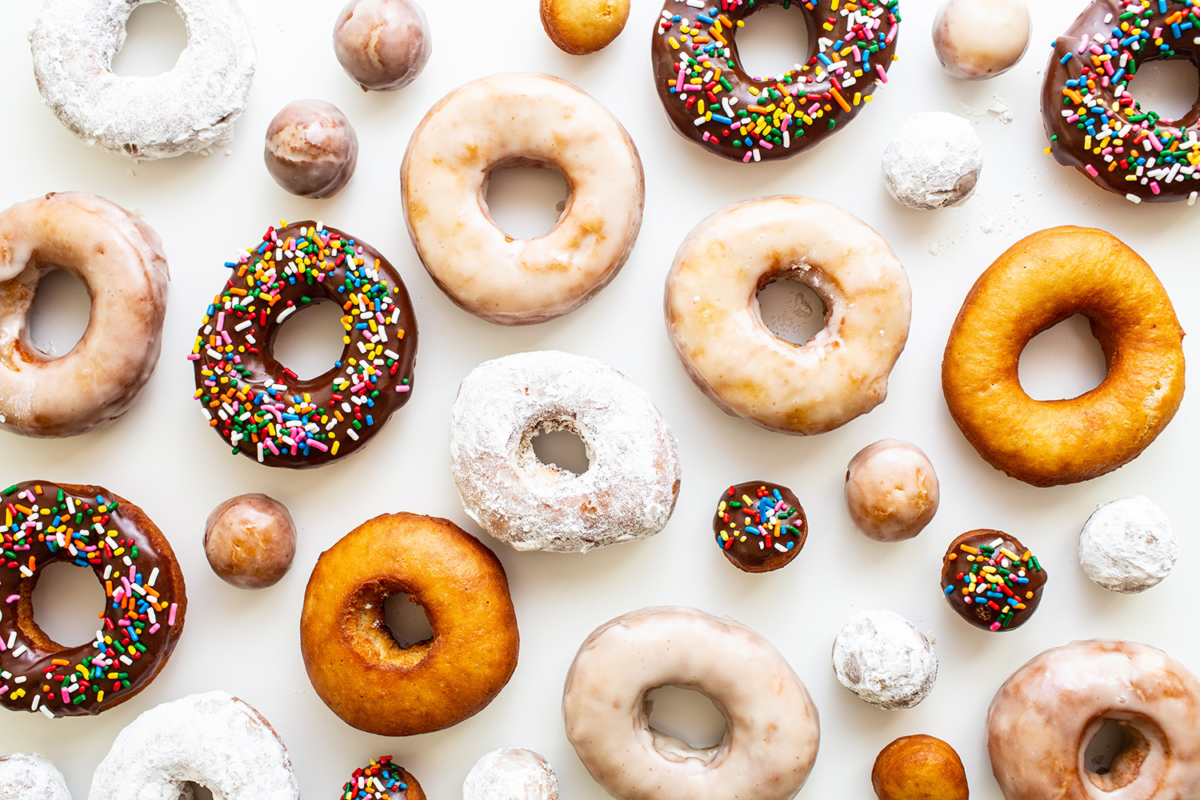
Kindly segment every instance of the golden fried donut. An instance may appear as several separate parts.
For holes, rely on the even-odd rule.
[[[482,710],[507,683],[516,666],[519,640],[516,619],[503,566],[485,545],[447,520],[402,513],[377,517],[353,530],[320,557],[307,585],[301,620],[301,647],[308,676],[316,692],[335,714],[355,728],[379,735],[400,736],[431,732],[454,725]],[[402,647],[383,624],[383,601],[393,594],[407,594],[424,608],[434,638]]]
[[[1169,423],[1178,409],[1184,390],[1183,332],[1165,289],[1147,263],[1113,235],[1094,229],[1062,227],[1036,233],[1018,242],[981,275],[967,297],[951,331],[942,366],[943,390],[952,416],[965,436],[986,461],[1009,475],[1036,486],[1052,486],[1088,480],[1115,470],[1137,457]],[[1107,378],[1096,388],[1074,399],[1038,401],[1028,396],[1019,383],[1018,362],[1023,349],[1034,336],[1077,313],[1086,316],[1107,360]]]

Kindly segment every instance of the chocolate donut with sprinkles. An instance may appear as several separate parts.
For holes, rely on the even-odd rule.
[[[898,0],[709,0],[666,0],[660,19],[656,20],[652,45],[652,64],[659,97],[673,126],[684,137],[725,158],[745,162],[788,158],[818,143],[854,118],[872,97],[876,85],[888,82],[887,71],[893,62],[900,21]],[[806,17],[811,45],[808,60],[778,77],[752,77],[743,70],[735,36],[752,14],[769,5],[798,6]]]
[[[411,396],[418,329],[409,296],[398,273],[377,250],[334,228],[308,221],[267,230],[260,244],[226,266],[234,273],[208,308],[189,359],[194,362],[196,393],[209,423],[234,450],[269,466],[293,468],[316,467],[349,455],[364,445]],[[280,325],[299,309],[329,299],[343,309],[344,351],[329,371],[313,379],[302,379],[274,358],[273,344]]]
[[[1042,89],[1042,115],[1051,146],[1045,150],[1061,164],[1082,170],[1092,182],[1135,203],[1187,200],[1192,205],[1200,194],[1200,100],[1179,120],[1166,119],[1141,105],[1130,91],[1130,83],[1140,68],[1154,61],[1186,59],[1200,68],[1200,0],[1095,0],[1055,44]]]
[[[183,574],[167,539],[141,509],[103,488],[28,481],[8,487],[0,496],[0,702],[6,709],[39,712],[49,717],[95,715],[131,698],[147,686],[163,668],[182,632],[187,604]],[[91,643],[68,648],[51,640],[35,621],[32,595],[46,565],[59,562],[90,568],[103,585],[106,597],[101,625]]]

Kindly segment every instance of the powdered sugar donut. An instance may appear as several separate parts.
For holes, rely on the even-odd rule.
[[[1092,581],[1111,591],[1128,594],[1144,591],[1160,583],[1171,571],[1178,556],[1178,546],[1169,519],[1159,507],[1143,495],[1118,500],[1099,507],[1084,524],[1079,541],[1079,558],[1083,570]]]
[[[27,755],[18,753],[12,755],[0,757],[0,800],[72,800],[63,775],[52,763],[38,754]]]
[[[119,734],[108,754],[95,770],[88,800],[172,800],[191,795],[187,783],[195,783],[210,790],[215,800],[299,800],[299,789],[286,748],[268,722],[249,704],[224,692],[208,692],[165,703],[140,715]]]
[[[966,201],[974,191],[983,165],[983,151],[982,144],[972,125],[966,119],[944,112],[913,114],[901,126],[884,151],[882,169],[887,189],[896,202],[917,210],[933,210],[957,205]]]
[[[938,670],[938,661],[931,643],[918,629],[900,615],[885,609],[858,613],[839,630],[833,646],[833,664],[838,680],[863,700],[886,709],[910,708],[918,704],[932,691]]]
[[[142,160],[172,157],[205,149],[227,139],[247,103],[255,66],[255,48],[251,31],[238,0],[163,0],[180,14],[187,28],[188,42],[173,69],[155,77],[119,76],[112,72],[112,59],[125,42],[127,21],[135,8],[148,0],[45,0],[30,37],[35,77],[43,99],[66,127],[91,146],[112,154]]]
[[[481,757],[468,774],[463,784],[463,800],[559,800],[557,777],[550,764],[540,754],[525,749],[507,748],[488,753]]]
[[[618,372],[594,359],[548,350],[514,355],[481,364],[463,381],[451,413],[451,469],[467,514],[496,538],[520,550],[579,552],[650,536],[662,530],[672,513],[681,481],[675,439],[647,394]],[[530,442],[540,429],[571,431],[584,440],[590,466],[581,476],[539,461]]]

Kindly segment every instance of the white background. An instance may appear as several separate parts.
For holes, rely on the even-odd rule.
[[[1187,396],[1174,423],[1137,461],[1116,473],[1075,487],[1034,489],[993,471],[968,445],[947,415],[938,377],[942,348],[961,301],[980,272],[1017,239],[1044,226],[1074,224],[1107,228],[1149,259],[1171,294],[1186,330],[1200,330],[1195,237],[1198,211],[1183,204],[1137,207],[1103,192],[1046,156],[1037,100],[1049,43],[1082,8],[1078,0],[1036,3],[1032,49],[1015,71],[987,83],[959,83],[940,72],[930,42],[933,0],[908,0],[892,81],[848,129],[789,162],[748,166],[725,162],[683,141],[670,129],[653,88],[647,51],[659,3],[637,0],[625,33],[605,51],[582,59],[561,54],[541,32],[535,0],[428,2],[435,55],[415,84],[396,93],[364,94],[340,71],[329,40],[339,0],[255,0],[246,4],[257,34],[260,71],[232,145],[213,154],[140,165],[94,151],[75,139],[39,101],[25,38],[39,3],[7,2],[0,11],[2,206],[57,190],[93,191],[140,213],[162,235],[173,272],[161,363],[137,405],[113,426],[68,440],[38,441],[0,432],[0,485],[30,479],[101,484],[141,505],[170,537],[187,575],[190,603],[186,633],[161,677],[133,701],[97,718],[48,720],[39,714],[2,713],[0,753],[37,750],[58,763],[77,798],[85,797],[93,770],[123,726],[157,703],[216,688],[238,694],[264,712],[289,746],[305,797],[333,797],[354,768],[388,752],[414,772],[432,797],[454,798],[469,767],[487,750],[526,746],[546,754],[558,771],[565,800],[606,797],[580,764],[562,731],[560,687],[577,646],[597,624],[645,604],[686,604],[733,617],[764,633],[789,658],[821,709],[821,753],[802,797],[870,797],[869,771],[877,751],[898,735],[922,732],[948,739],[963,756],[974,798],[998,798],[984,748],[986,708],[1002,679],[1039,651],[1080,637],[1125,637],[1160,645],[1200,672],[1190,581],[1200,557],[1194,535],[1196,396]],[[631,132],[646,165],[646,212],[640,241],[618,279],[585,307],[558,321],[523,329],[496,328],[453,307],[425,274],[404,230],[398,170],[409,135],[431,104],[464,81],[505,70],[540,70],[571,80],[604,102]],[[718,411],[685,377],[665,333],[661,309],[663,282],[676,248],[698,220],[728,203],[777,192],[807,195],[844,206],[882,233],[907,268],[914,290],[913,326],[884,406],[835,432],[807,439],[769,433]],[[224,280],[223,263],[279,218],[320,218],[378,247],[401,271],[418,311],[420,342],[414,397],[361,455],[318,471],[278,472],[234,456],[200,419],[187,355],[205,306]],[[325,708],[306,680],[297,639],[306,579],[318,555],[364,519],[399,510],[449,517],[494,545],[508,572],[523,638],[520,661],[511,683],[485,711],[448,731],[404,739],[383,739],[350,729]],[[675,516],[660,536],[584,556],[517,553],[489,539],[464,515],[449,473],[446,419],[459,382],[478,362],[516,352],[552,347],[608,361],[650,392],[678,438],[684,479]],[[976,526],[1005,529],[1032,547],[1050,573],[1040,612],[1021,630],[996,636],[968,626],[948,609],[937,586],[940,557],[951,538]],[[837,684],[828,657],[834,634],[848,615],[874,607],[895,609],[935,638],[942,669],[934,693],[914,710],[886,712],[864,704]],[[973,120],[987,152],[977,194],[960,209],[921,214],[893,203],[879,180],[880,156],[890,135],[910,112],[956,112]],[[841,498],[845,464],[858,449],[887,435],[911,439],[928,452],[941,477],[942,507],[929,529],[912,542],[882,546],[854,531]],[[1113,596],[1087,582],[1074,555],[1079,528],[1098,503],[1142,492],[1161,504],[1178,528],[1182,557],[1173,577],[1140,597]],[[358,175],[335,200],[308,202],[280,191],[263,168],[261,150],[267,122],[286,102],[309,96],[333,101],[352,119],[362,143]],[[208,568],[201,545],[205,517],[223,499],[252,490],[269,493],[289,505],[299,526],[299,549],[292,573],[272,589],[248,593],[223,584]],[[737,573],[714,548],[709,527],[714,502],[727,484],[759,477],[793,486],[809,515],[811,531],[804,553],[784,571],[758,576]],[[1102,362],[1085,326],[1068,323],[1037,341],[1023,366],[1033,394],[1046,398],[1084,391],[1102,379]],[[101,600],[87,572],[50,570],[38,605],[49,628],[86,639]],[[126,64],[170,64],[181,43],[178,22],[152,8],[139,11]],[[500,209],[526,226],[549,210],[553,180],[511,181]],[[761,73],[788,67],[787,37],[780,33],[748,66]],[[57,311],[79,330],[81,307],[58,293]],[[987,110],[995,95],[1011,109],[1010,125]]]

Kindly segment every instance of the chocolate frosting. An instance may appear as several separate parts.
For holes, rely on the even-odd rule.
[[[714,0],[703,8],[668,0],[655,24],[651,49],[654,78],[659,97],[673,127],[684,137],[725,158],[744,162],[787,158],[813,146],[858,115],[893,62],[900,19],[897,0],[860,0],[852,11],[837,0]],[[743,71],[735,37],[740,24],[767,5],[794,6],[806,16],[811,46],[807,61],[781,76],[756,78]]]
[[[728,560],[742,571],[756,573],[773,571],[786,565],[798,555],[805,543],[808,529],[804,511],[794,493],[786,487],[763,481],[753,481],[729,487],[722,495],[713,519],[713,531],[718,545]]]
[[[187,596],[181,570],[167,540],[141,509],[102,488],[31,481],[11,486],[0,495],[0,541],[3,557],[0,576],[0,705],[12,710],[39,711],[51,717],[95,715],[132,697],[148,685],[164,666],[183,630]],[[102,622],[95,639],[84,645],[68,648],[50,639],[35,622],[32,595],[44,567],[58,561],[92,568],[107,593]]]
[[[1095,185],[1137,201],[1164,202],[1191,198],[1200,188],[1200,135],[1196,126],[1200,116],[1200,99],[1181,120],[1163,120],[1150,109],[1145,109],[1126,91],[1138,68],[1152,61],[1186,59],[1200,67],[1200,25],[1193,5],[1175,0],[1165,0],[1166,13],[1161,12],[1160,0],[1095,0],[1054,45],[1043,85],[1041,103],[1044,123],[1053,156],[1061,164],[1081,170]],[[1080,54],[1084,36],[1089,39],[1087,50]]]
[[[952,542],[943,561],[941,580],[942,590],[951,607],[968,622],[982,629],[1002,632],[1020,627],[1031,617],[1038,605],[1047,576],[1036,557],[1014,537],[1001,531],[983,529],[966,532]]]

